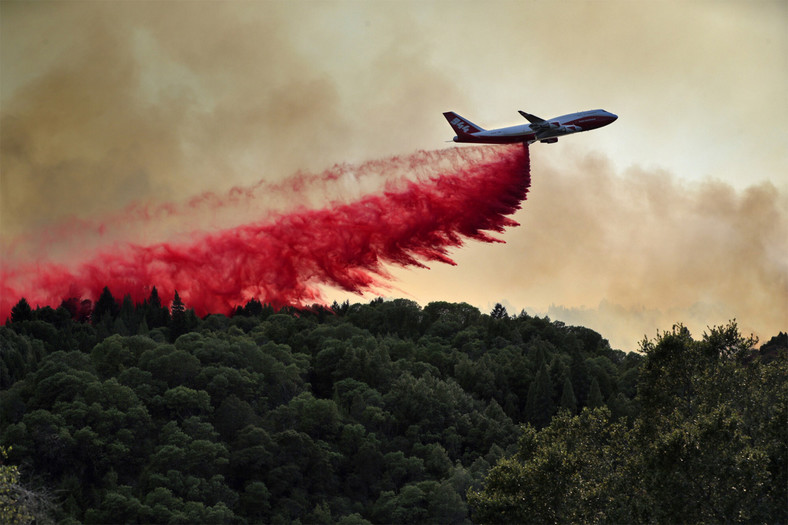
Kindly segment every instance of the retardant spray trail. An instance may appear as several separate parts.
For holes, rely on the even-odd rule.
[[[235,306],[254,298],[276,306],[308,304],[321,301],[318,285],[327,285],[358,293],[386,286],[385,264],[423,266],[428,260],[454,264],[447,254],[450,248],[461,246],[465,239],[502,243],[488,234],[518,224],[507,216],[519,209],[530,185],[528,149],[520,146],[453,149],[415,154],[405,159],[414,172],[441,173],[428,179],[408,183],[394,191],[367,196],[355,202],[322,209],[293,212],[265,222],[253,223],[207,235],[186,244],[161,243],[148,246],[133,245],[94,257],[74,269],[52,264],[27,266],[2,270],[0,319],[6,319],[14,302],[24,295],[32,306],[57,305],[66,297],[96,299],[105,285],[119,298],[127,294],[140,303],[155,285],[163,301],[171,301],[176,289],[183,300],[199,314],[227,313]],[[402,169],[402,157],[379,162],[379,170]],[[447,172],[438,172],[446,164]]]

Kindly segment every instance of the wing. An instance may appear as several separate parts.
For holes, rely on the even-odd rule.
[[[560,128],[560,124],[557,122],[549,122],[537,116],[521,111],[518,112],[529,121],[531,129],[536,133],[537,140],[552,130],[552,132]]]
[[[520,110],[519,113],[521,115],[529,121],[530,123],[535,124],[545,123],[546,121],[543,119],[534,115],[525,112]]]

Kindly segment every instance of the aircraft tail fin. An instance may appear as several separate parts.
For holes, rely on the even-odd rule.
[[[484,129],[472,123],[466,119],[453,112],[444,112],[444,116],[459,137],[483,131]]]

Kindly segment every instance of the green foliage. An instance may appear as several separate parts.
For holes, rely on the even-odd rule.
[[[560,403],[560,408],[567,410],[570,414],[574,415],[577,410],[577,402],[572,385],[571,380],[567,376],[564,381]]]
[[[553,387],[543,359],[535,380],[529,386],[526,409],[529,416],[529,420],[539,427],[542,427],[548,424],[554,411],[553,396]]]
[[[766,359],[753,350],[754,340],[741,337],[734,322],[724,327],[713,328],[697,342],[682,325],[643,344],[645,357],[638,385],[637,413],[633,413],[631,426],[615,418],[607,407],[589,409],[603,402],[596,376],[591,383],[588,406],[578,417],[564,411],[542,430],[527,425],[523,430],[516,455],[500,460],[487,476],[482,490],[469,490],[468,498],[475,519],[481,522],[560,523],[654,523],[784,523],[788,518],[785,503],[788,496],[786,444],[788,440],[788,348],[770,348]],[[618,409],[626,413],[632,407],[622,407],[619,396]]]
[[[481,522],[556,523],[583,523],[597,521],[616,521],[617,517],[606,513],[610,497],[622,488],[619,473],[614,466],[622,461],[628,445],[628,435],[624,426],[611,420],[609,411],[604,408],[595,410],[586,409],[578,417],[564,413],[554,418],[549,426],[539,432],[533,426],[525,426],[518,445],[518,451],[515,456],[501,460],[490,472],[482,492],[469,492],[469,503],[474,509],[474,518]]]
[[[0,446],[0,523],[10,525],[36,523],[41,524],[53,523],[51,517],[53,510],[53,504],[47,493],[32,490],[22,484],[19,466],[6,464],[8,460],[8,453],[12,449]]]
[[[90,314],[90,305],[68,299],[58,310],[19,308],[16,317],[0,329],[0,445],[13,445],[10,460],[21,466],[21,475],[59,497],[53,519],[65,522],[226,523],[371,522],[466,523],[470,520],[466,491],[479,488],[491,465],[517,450],[517,426],[524,423],[547,428],[560,407],[574,414],[585,406],[593,380],[611,408],[606,424],[624,427],[635,410],[639,360],[611,350],[598,333],[524,315],[512,316],[501,307],[488,316],[468,304],[433,303],[423,308],[408,299],[337,305],[333,313],[319,307],[275,311],[252,300],[231,318],[215,314],[199,320],[177,295],[169,310],[154,287],[147,301],[135,305],[127,295],[119,305],[107,288]],[[779,461],[778,449],[767,454],[768,461]]]
[[[0,521],[9,525],[14,524],[28,523],[33,520],[33,516],[24,505],[20,494],[22,490],[19,484],[20,476],[18,467],[4,464],[8,456],[6,447],[0,446]]]
[[[590,408],[597,408],[603,406],[604,402],[598,381],[595,377],[591,382],[588,398],[587,405]]]

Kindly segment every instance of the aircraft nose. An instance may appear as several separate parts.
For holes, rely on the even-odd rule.
[[[610,119],[610,124],[618,119],[618,115],[608,112],[606,112],[609,119]]]

